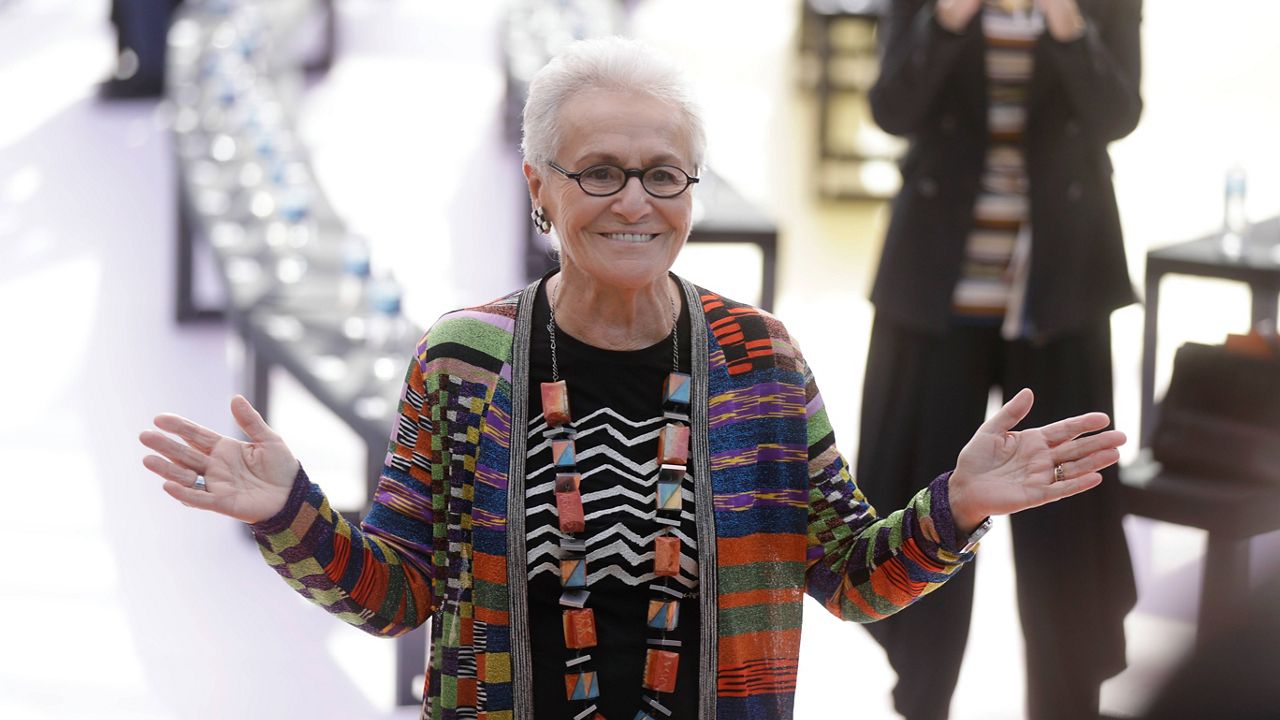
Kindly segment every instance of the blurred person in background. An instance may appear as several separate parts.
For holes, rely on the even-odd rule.
[[[167,35],[172,15],[182,0],[113,0],[109,17],[116,29],[117,41],[117,65],[112,77],[99,85],[99,96],[106,100],[156,98],[163,95]]]
[[[931,480],[931,470],[955,455],[985,411],[993,386],[1007,399],[1024,386],[1034,389],[1038,401],[1027,422],[1112,407],[1110,313],[1135,300],[1126,265],[1107,144],[1132,132],[1140,116],[1140,0],[893,0],[882,25],[882,71],[870,94],[873,116],[882,129],[910,140],[901,165],[903,186],[895,201],[871,298],[876,308],[864,383],[858,476],[869,497],[896,507]],[[1117,473],[1112,467],[1097,491],[1012,517],[1018,603],[1026,645],[1028,717],[1078,720],[1097,716],[1099,684],[1125,667],[1123,619],[1137,596],[1123,527]],[[974,572],[965,570],[938,593],[894,618],[868,627],[898,673],[894,704],[908,720],[947,718],[969,630]]]
[[[524,166],[536,229],[559,238],[560,266],[526,288],[491,303],[446,314],[425,334],[408,366],[397,422],[371,509],[357,527],[335,512],[283,441],[241,396],[232,400],[232,414],[249,441],[234,440],[183,418],[162,414],[140,440],[155,452],[143,461],[176,500],[249,523],[267,562],[300,594],[369,633],[395,637],[431,619],[431,646],[424,717],[611,718],[790,718],[797,674],[802,600],[806,591],[841,618],[878,621],[940,585],[967,561],[993,515],[1039,505],[1094,488],[1125,438],[1118,430],[1088,435],[1110,423],[1103,413],[1087,413],[1016,433],[1011,430],[1032,409],[1032,392],[1022,391],[988,420],[928,485],[891,512],[879,516],[857,487],[838,451],[814,378],[784,325],[767,313],[692,285],[669,272],[693,225],[691,189],[704,159],[705,134],[687,88],[674,69],[634,43],[616,38],[574,44],[533,78],[524,112]]]

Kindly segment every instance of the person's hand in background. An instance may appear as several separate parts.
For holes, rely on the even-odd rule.
[[[935,13],[936,20],[942,27],[950,32],[957,33],[963,32],[983,4],[983,0],[939,0],[936,6]]]

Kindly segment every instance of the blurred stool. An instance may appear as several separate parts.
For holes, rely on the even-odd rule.
[[[1122,495],[1127,513],[1204,530],[1208,533],[1197,623],[1197,645],[1228,628],[1236,610],[1250,594],[1249,570],[1250,540],[1255,536],[1280,529],[1280,487],[1166,471],[1144,453],[1140,461],[1121,470]]]

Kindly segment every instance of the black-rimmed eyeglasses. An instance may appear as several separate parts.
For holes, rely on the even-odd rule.
[[[659,165],[641,169],[628,169],[612,164],[598,164],[590,166],[578,172],[571,172],[561,167],[554,162],[548,161],[548,165],[568,178],[575,181],[586,194],[597,197],[605,197],[613,195],[621,191],[632,176],[639,179],[643,188],[649,195],[664,199],[680,196],[691,185],[698,182],[700,178],[691,176],[678,167],[670,165]]]

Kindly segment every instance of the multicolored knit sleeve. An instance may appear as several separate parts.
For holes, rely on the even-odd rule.
[[[841,619],[859,622],[872,622],[897,612],[944,582],[973,555],[961,552],[948,502],[949,472],[939,477],[913,498],[907,507],[881,518],[861,493],[835,445],[834,435],[812,373],[805,367],[809,469],[809,502],[806,591]]]
[[[433,441],[432,405],[427,399],[420,351],[408,370],[399,405],[399,413],[371,510],[358,528],[332,508],[318,485],[311,482],[300,468],[287,504],[275,517],[251,526],[265,560],[300,594],[349,623],[377,636],[399,636],[422,624],[434,611],[439,593],[432,588],[437,574],[434,556],[437,504],[443,502],[433,477],[439,477],[439,465]]]

